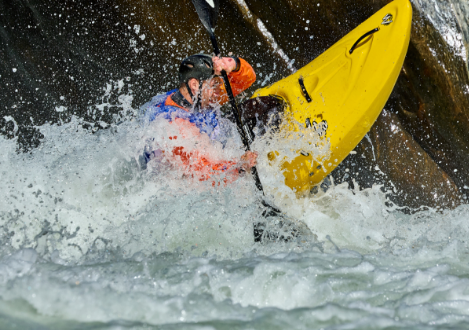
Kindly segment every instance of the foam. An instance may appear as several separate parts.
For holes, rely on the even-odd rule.
[[[27,154],[17,154],[15,140],[0,139],[0,176],[4,185],[0,195],[0,270],[0,314],[7,324],[22,324],[23,328],[54,325],[58,328],[90,322],[101,322],[110,328],[116,327],[116,320],[131,327],[172,326],[178,328],[256,326],[261,328],[336,327],[343,325],[351,328],[386,327],[464,326],[469,322],[467,311],[468,270],[467,243],[469,206],[462,205],[452,211],[427,209],[411,214],[404,214],[394,206],[386,206],[387,198],[379,186],[359,191],[349,190],[346,184],[332,186],[327,190],[299,199],[281,183],[283,174],[268,164],[265,151],[272,147],[289,148],[278,135],[256,140],[253,149],[259,151],[259,170],[266,192],[268,202],[280,206],[287,215],[303,221],[319,237],[269,244],[255,244],[253,240],[253,224],[262,219],[261,195],[250,176],[241,177],[230,185],[223,185],[223,178],[214,179],[221,185],[195,180],[170,164],[166,166],[150,163],[147,170],[140,170],[139,157],[148,140],[169,152],[175,145],[168,137],[178,133],[167,122],[157,122],[145,128],[130,120],[97,132],[84,129],[84,121],[75,117],[68,123],[37,127],[45,137],[41,146]],[[215,159],[237,159],[243,152],[239,139],[232,137],[225,148],[204,138],[183,141],[185,149],[198,148]],[[316,149],[316,144],[303,143],[301,130],[290,136],[297,150],[305,148],[318,157],[328,153],[327,143]]]

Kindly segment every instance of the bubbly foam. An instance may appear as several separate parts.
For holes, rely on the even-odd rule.
[[[394,206],[388,206],[386,196],[378,186],[363,190],[349,190],[347,184],[333,186],[301,199],[283,185],[283,174],[267,162],[266,151],[274,146],[288,154],[290,145],[273,135],[257,140],[253,148],[259,152],[259,170],[267,196],[261,196],[248,174],[227,185],[222,176],[201,182],[171,164],[152,161],[142,171],[140,155],[148,143],[170,152],[176,145],[178,132],[164,120],[144,128],[131,119],[97,132],[84,129],[82,119],[72,118],[72,122],[38,127],[45,138],[40,147],[26,154],[16,152],[15,140],[0,139],[0,172],[3,188],[0,192],[0,325],[5,328],[93,328],[93,322],[102,322],[103,328],[116,329],[123,328],[142,329],[154,326],[183,329],[232,327],[237,328],[318,328],[347,326],[351,328],[381,327],[424,328],[467,325],[467,243],[469,206],[463,205],[453,210],[440,211],[429,209],[406,215]],[[254,243],[253,225],[263,219],[262,198],[281,208],[287,215],[305,223],[317,237],[304,237],[290,242]],[[179,140],[187,150],[197,149],[216,160],[236,160],[244,152],[238,138],[233,136],[224,147],[205,138]],[[296,150],[306,148],[318,158],[327,153],[327,144],[315,149],[317,144],[303,143],[300,130],[291,136]]]

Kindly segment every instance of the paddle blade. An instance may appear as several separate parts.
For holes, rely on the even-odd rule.
[[[210,35],[213,35],[214,30],[217,21],[219,9],[219,5],[218,0],[192,0],[197,12],[200,19],[202,23],[207,30]]]

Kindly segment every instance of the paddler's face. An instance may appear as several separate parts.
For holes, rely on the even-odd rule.
[[[222,92],[223,82],[222,78],[216,76],[203,82],[202,88],[201,99],[201,108],[214,108],[220,104]]]

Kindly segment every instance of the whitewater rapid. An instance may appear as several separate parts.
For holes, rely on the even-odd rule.
[[[379,185],[363,190],[349,190],[347,184],[335,185],[300,199],[281,182],[282,174],[269,164],[266,151],[273,146],[282,149],[282,140],[273,138],[259,139],[252,147],[259,152],[259,172],[265,188],[267,201],[280,207],[287,215],[307,224],[313,235],[286,242],[254,243],[253,224],[263,220],[262,196],[249,175],[243,176],[228,186],[222,180],[202,182],[189,178],[176,169],[150,163],[146,170],[141,169],[139,158],[148,140],[175,134],[164,121],[148,127],[136,120],[138,112],[123,94],[120,102],[124,115],[105,129],[95,130],[77,116],[67,123],[45,125],[37,127],[44,136],[41,146],[28,153],[17,153],[15,139],[0,138],[0,173],[3,186],[0,192],[0,329],[7,329],[267,329],[361,329],[393,328],[434,329],[450,327],[463,328],[468,326],[469,293],[467,243],[469,206],[463,205],[453,210],[423,209],[407,214],[391,203]],[[234,136],[225,147],[198,141],[213,157],[235,159],[243,153],[239,137]],[[305,148],[318,157],[327,153],[327,143],[320,149],[314,149],[322,140],[302,130],[288,137],[298,142],[295,148]],[[299,138],[306,134],[313,143],[305,143]]]

